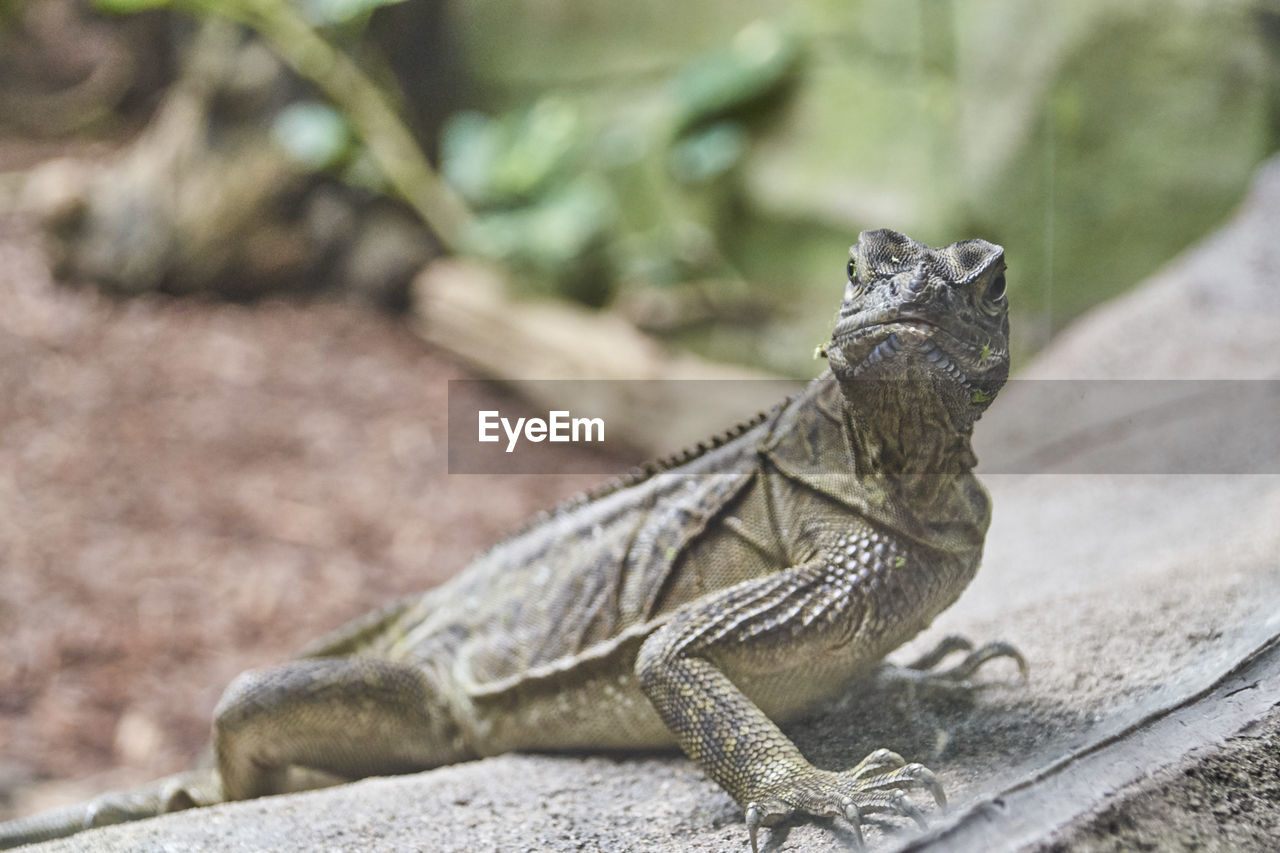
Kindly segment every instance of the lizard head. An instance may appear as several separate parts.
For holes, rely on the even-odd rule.
[[[826,354],[851,403],[857,383],[905,382],[921,396],[939,399],[956,426],[965,430],[980,416],[1007,378],[1009,370],[1009,332],[1003,247],[976,238],[934,250],[890,229],[863,232],[851,250],[845,295]]]

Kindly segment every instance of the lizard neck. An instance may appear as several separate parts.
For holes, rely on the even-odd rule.
[[[916,381],[863,381],[839,384],[844,400],[846,442],[857,476],[884,476],[957,474],[971,471],[977,461],[971,446],[972,423],[958,424],[928,383]]]
[[[971,472],[977,461],[971,445],[972,423],[956,424],[948,409],[937,396],[929,383],[917,381],[874,381],[868,382],[840,383],[844,400],[844,438],[855,476],[880,482],[894,500],[928,516],[930,507],[946,501],[946,493],[955,476]]]
[[[844,390],[829,371],[817,379],[804,394],[792,400],[770,423],[759,449],[783,475],[851,508],[868,521],[883,525],[926,546],[949,552],[969,554],[978,552],[990,519],[990,502],[970,470],[977,463],[969,443],[970,429],[958,429],[940,414],[900,415],[890,413],[917,411],[916,404],[903,406],[903,400],[875,394],[858,382],[858,405],[849,404],[849,388]]]

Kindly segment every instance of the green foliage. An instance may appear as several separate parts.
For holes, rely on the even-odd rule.
[[[674,177],[685,184],[701,184],[719,177],[727,172],[740,161],[749,144],[748,134],[738,122],[718,122],[700,130],[692,132],[672,146],[669,158],[670,167]]]
[[[796,67],[798,44],[775,26],[761,22],[747,27],[726,46],[717,46],[678,69],[654,89],[649,99],[624,112],[560,95],[541,97],[525,107],[492,117],[469,111],[454,116],[442,134],[441,172],[459,194],[479,212],[467,245],[470,250],[514,266],[526,280],[540,280],[559,292],[596,305],[606,300],[622,278],[673,283],[710,275],[737,277],[724,263],[713,233],[703,224],[718,185],[725,183],[750,147],[752,136],[745,121],[768,96],[782,92]]]
[[[619,286],[748,281],[777,308],[770,332],[719,328],[701,344],[714,357],[754,360],[784,371],[807,372],[798,343],[825,336],[832,289],[840,286],[844,249],[861,228],[892,226],[935,244],[981,234],[1008,246],[1020,355],[1086,307],[1132,284],[1217,223],[1235,204],[1253,166],[1275,148],[1277,55],[1247,4],[1034,0],[1014,4],[967,0],[828,0],[615,4],[604,13],[598,0],[513,4],[508,0],[469,0],[449,8],[483,111],[456,115],[442,138],[441,171],[477,215],[452,201],[382,97],[346,73],[320,91],[343,121],[321,111],[281,116],[274,133],[303,162],[368,176],[371,162],[454,249],[475,252],[512,265],[518,277],[598,304]],[[396,0],[94,0],[99,8],[120,12],[163,6],[222,14],[256,27],[303,77],[324,81],[336,58],[314,30],[360,23],[374,8]]]
[[[295,5],[307,22],[316,27],[343,25],[362,20],[379,7],[397,4],[404,0],[299,0],[296,4],[283,0],[275,0],[275,5],[282,6]],[[156,8],[173,8],[182,10],[224,14],[233,17],[239,17],[243,11],[255,3],[240,3],[233,0],[222,2],[215,0],[92,0],[96,8],[115,14],[129,14]]]
[[[288,0],[173,0],[169,4],[140,0],[95,0],[111,11],[128,12],[167,4],[194,14],[222,17],[253,28],[288,67],[315,86],[341,114],[341,123],[310,106],[274,127],[278,139],[287,146],[293,145],[295,155],[318,164],[337,164],[346,152],[342,137],[343,125],[363,144],[346,176],[357,178],[363,186],[385,188],[409,204],[446,249],[457,250],[471,224],[471,213],[435,173],[420,146],[393,107],[387,92],[341,49],[333,43]],[[360,31],[361,17],[380,5],[388,5],[399,0],[311,2],[308,11],[322,23],[358,25],[347,30]],[[370,179],[368,166],[374,165],[382,180]]]
[[[599,246],[615,222],[616,212],[614,197],[605,184],[589,176],[580,176],[573,181],[557,187],[524,206],[494,211],[479,217],[471,232],[469,248],[484,256],[532,268],[543,275],[553,278],[570,270],[593,249]]]
[[[135,13],[147,10],[161,8],[167,8],[180,5],[180,1],[170,0],[93,0],[93,4],[96,8],[109,13],[122,15]]]
[[[577,108],[561,98],[544,98],[527,109],[493,119],[472,111],[459,113],[450,120],[442,135],[442,174],[469,203],[482,208],[506,207],[534,200],[539,195],[553,188],[556,179],[564,177],[583,140],[582,123]]]
[[[798,67],[800,52],[798,40],[774,24],[760,20],[752,23],[738,33],[726,47],[714,50],[694,59],[670,82],[670,96],[676,107],[675,127],[679,130],[742,108],[759,99],[776,92]]]
[[[272,137],[293,159],[305,168],[314,171],[331,170],[343,164],[352,152],[353,138],[349,125],[337,110],[326,104],[313,101],[302,101],[290,104],[275,117],[272,128]]]
[[[398,4],[404,0],[298,0],[297,4],[302,14],[313,26],[322,27],[348,24],[362,20],[378,8]]]
[[[993,3],[988,0],[713,0],[705,4],[654,0],[599,14],[597,0],[514,6],[507,0],[473,0],[455,7],[458,30],[484,95],[492,104],[515,105],[550,91],[574,93],[587,127],[613,131],[621,165],[608,172],[622,218],[614,240],[619,276],[643,275],[663,282],[702,281],[734,268],[777,308],[770,330],[719,327],[696,343],[712,357],[750,359],[784,371],[808,372],[799,342],[824,338],[845,252],[859,229],[889,226],[935,244],[969,236],[985,236],[1007,246],[1019,360],[1089,306],[1131,286],[1219,223],[1237,203],[1255,165],[1275,150],[1279,56],[1255,4],[1161,0]],[[790,44],[777,52],[746,50],[752,32],[773,31]],[[679,235],[700,231],[710,249],[693,258]],[[752,64],[751,56],[780,58]]]

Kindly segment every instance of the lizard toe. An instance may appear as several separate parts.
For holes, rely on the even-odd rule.
[[[919,671],[927,671],[935,669],[943,660],[955,652],[959,651],[970,652],[974,647],[972,641],[961,635],[954,634],[946,636],[932,649],[906,665],[904,668]]]
[[[745,810],[745,819],[748,829],[750,845],[752,853],[758,853],[758,832],[761,827],[771,827],[795,813],[796,809],[783,798],[772,797],[763,800],[753,801],[748,803]]]
[[[964,680],[974,673],[988,661],[1000,658],[1007,658],[1013,660],[1017,666],[1022,681],[1027,681],[1029,677],[1029,666],[1025,658],[1018,649],[1011,644],[1004,641],[991,641],[972,651],[958,664],[953,669],[954,677]]]
[[[855,800],[851,797],[845,797],[841,802],[841,811],[842,815],[850,825],[855,835],[857,849],[862,849],[865,845],[865,840],[862,829],[862,813]]]
[[[880,677],[924,688],[936,688],[947,692],[972,690],[983,685],[970,680],[987,662],[1002,658],[1012,660],[1017,667],[1021,680],[1027,682],[1029,675],[1029,665],[1018,649],[1008,642],[1000,641],[989,642],[977,648],[967,639],[957,636],[947,636],[934,648],[917,659],[904,665],[883,664],[879,671]],[[961,661],[941,669],[942,662],[956,652],[967,652]]]
[[[884,815],[889,817],[910,819],[921,829],[927,828],[928,822],[924,812],[916,805],[903,790],[890,790],[875,792],[869,791],[863,792],[858,796],[861,815]]]
[[[912,801],[907,792],[914,789],[928,790],[940,807],[946,806],[945,793],[932,771],[918,763],[906,763],[897,753],[882,749],[873,752],[852,769],[840,773],[808,767],[772,785],[759,796],[746,804],[746,819],[753,852],[758,850],[758,831],[760,827],[770,827],[798,813],[816,817],[843,817],[851,827],[860,846],[863,842],[863,818],[867,815],[884,815],[895,818],[907,818],[923,828],[927,823],[923,810]]]
[[[1029,666],[1025,658],[1017,648],[1005,641],[993,641],[976,648],[967,639],[957,636],[947,636],[935,648],[918,659],[900,668],[901,673],[916,681],[933,685],[946,686],[973,687],[967,680],[989,661],[1005,657],[1015,662],[1023,682],[1029,678]],[[945,669],[937,668],[945,658],[958,651],[968,652],[961,661]]]
[[[907,764],[903,763],[894,766],[888,766],[874,773],[867,772],[861,765],[840,775],[846,782],[855,785],[860,793],[867,793],[883,791],[903,791],[914,788],[927,790],[940,808],[946,808],[947,802],[945,792],[933,772],[923,765],[916,763]]]
[[[881,748],[874,751],[869,754],[853,768],[845,772],[846,777],[855,781],[870,778],[903,767],[906,763],[902,756],[890,750]]]

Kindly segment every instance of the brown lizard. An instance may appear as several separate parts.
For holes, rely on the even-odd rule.
[[[844,298],[825,354],[831,367],[801,393],[745,425],[671,461],[655,463],[553,510],[483,554],[450,582],[338,629],[288,664],[246,673],[229,685],[214,714],[213,766],[61,811],[0,824],[0,846],[68,834],[87,827],[298,788],[310,770],[346,779],[414,771],[514,750],[601,750],[649,748],[676,743],[743,807],[753,851],[759,829],[795,814],[846,817],[860,834],[861,815],[876,812],[921,819],[905,791],[920,787],[945,800],[931,771],[882,749],[844,773],[816,769],[778,727],[829,698],[925,627],[960,594],[977,570],[990,515],[989,498],[972,472],[971,430],[1008,375],[1008,324],[1003,249],[980,239],[932,250],[892,230],[863,232],[851,252]],[[994,656],[1017,653],[996,643],[970,655],[971,665]]]

